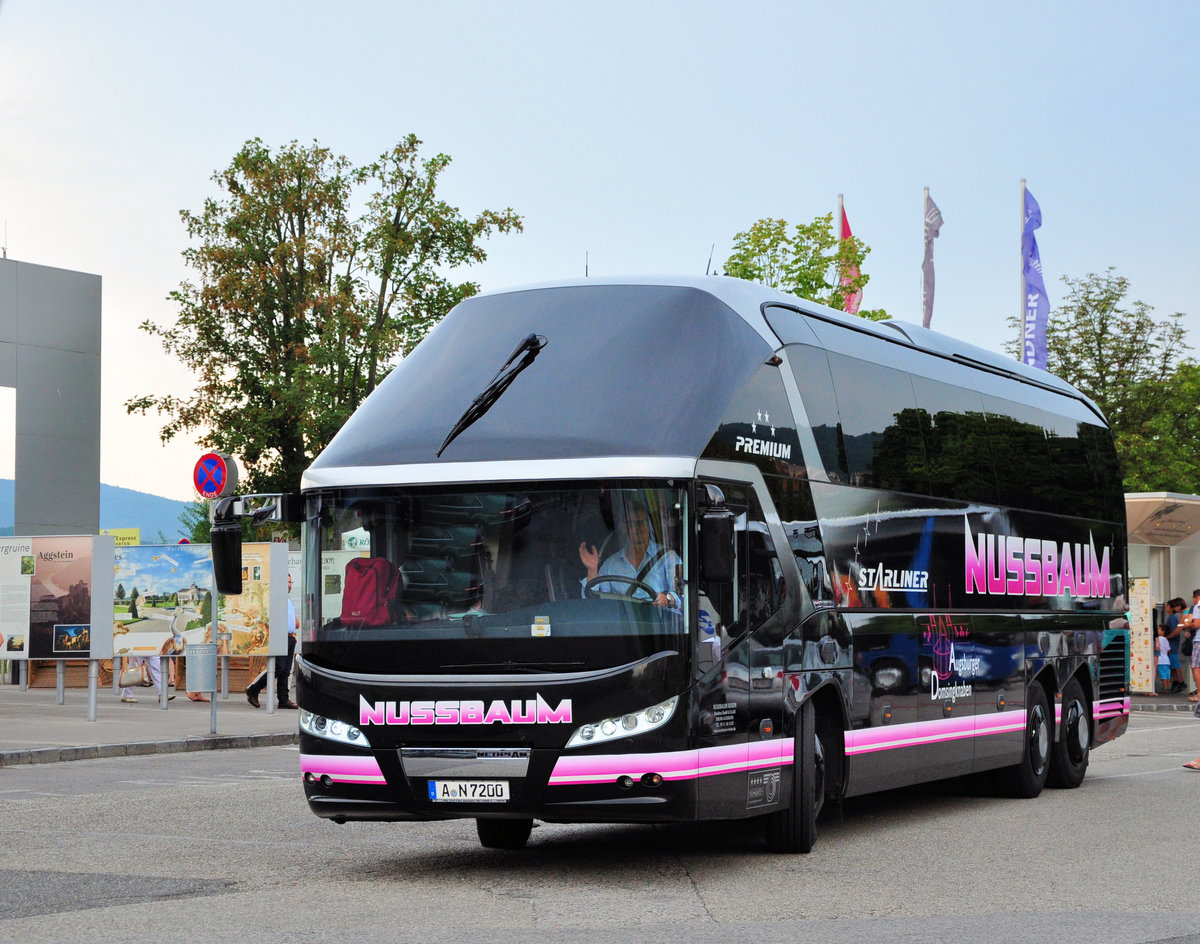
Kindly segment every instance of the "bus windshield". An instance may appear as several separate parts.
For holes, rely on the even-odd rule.
[[[685,592],[687,565],[685,489],[669,483],[622,482],[545,486],[440,488],[427,487],[323,490],[309,495],[307,535],[309,576],[303,643],[304,656],[327,667],[380,674],[461,674],[589,671],[623,665],[668,650],[683,651],[681,640],[687,630]]]

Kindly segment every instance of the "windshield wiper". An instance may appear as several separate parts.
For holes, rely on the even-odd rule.
[[[519,344],[485,388],[474,400],[450,431],[436,454],[437,458],[456,437],[484,415],[506,390],[520,372],[530,365],[548,341],[544,336],[530,333]]]

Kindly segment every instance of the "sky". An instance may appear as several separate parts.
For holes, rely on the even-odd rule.
[[[189,240],[178,213],[219,194],[211,179],[254,136],[273,146],[315,140],[359,164],[374,159],[410,132],[452,160],[439,194],[468,215],[509,206],[524,217],[524,233],[491,238],[486,263],[459,272],[488,290],[585,274],[645,274],[700,274],[726,260],[736,234],[764,216],[802,223],[835,209],[842,193],[852,231],[869,245],[863,306],[920,323],[924,187],[928,187],[945,221],[935,247],[934,329],[999,352],[1013,333],[1007,320],[1021,311],[1021,178],[1040,203],[1044,224],[1037,234],[1051,306],[1061,304],[1070,279],[1113,267],[1159,318],[1182,311],[1192,346],[1200,341],[1200,270],[1197,251],[1200,7],[1193,2],[777,3],[346,2],[0,0],[0,242],[10,259],[102,276],[102,482],[182,500],[192,499],[191,470],[203,450],[187,437],[161,444],[162,417],[128,417],[122,404],[142,394],[190,395],[190,377],[138,324],[171,325],[177,313],[167,295],[191,275],[181,258]],[[1,398],[0,453],[11,450],[11,398]]]
[[[114,580],[129,594],[135,586],[141,594],[169,595],[194,584],[201,588],[211,588],[213,577],[211,550],[207,545],[181,546],[172,545],[165,547],[118,548],[116,553],[117,563]]]

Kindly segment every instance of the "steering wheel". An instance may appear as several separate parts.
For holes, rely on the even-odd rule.
[[[642,590],[650,596],[648,602],[653,601],[658,595],[658,591],[639,580],[619,575],[598,575],[597,577],[589,579],[584,586],[584,591],[587,596],[593,598],[603,598],[607,596],[619,596],[633,599],[635,591]],[[628,587],[628,591],[603,591],[596,589],[599,584],[612,583],[622,584]]]

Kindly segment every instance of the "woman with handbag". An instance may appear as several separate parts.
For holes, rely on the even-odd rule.
[[[137,685],[156,688],[161,699],[162,691],[162,682],[161,661],[158,656],[125,658],[124,662],[127,667],[122,669],[119,681],[122,687],[121,701],[125,703],[137,703],[137,698],[133,696],[131,685]],[[176,694],[168,693],[167,700],[173,700]]]
[[[120,700],[124,703],[136,703],[138,699],[133,694],[133,685],[141,685],[143,676],[144,667],[140,659],[125,657],[121,659],[121,667],[118,680],[121,687]]]

